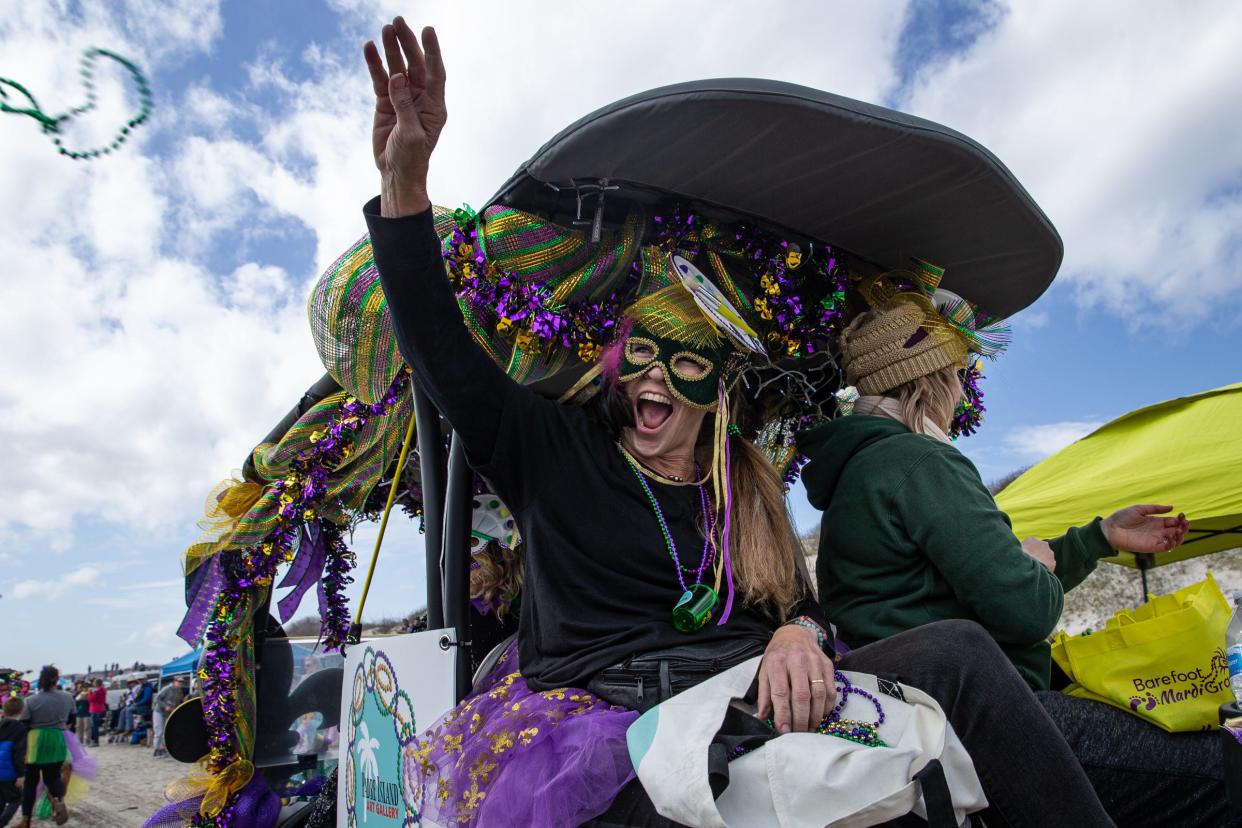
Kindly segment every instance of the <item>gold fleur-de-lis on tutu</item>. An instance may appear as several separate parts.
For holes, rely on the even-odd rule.
[[[486,792],[480,790],[476,782],[471,785],[469,790],[462,793],[463,804],[463,812],[458,814],[457,819],[458,823],[464,823],[470,821],[470,813],[474,811],[482,800],[486,797]]]
[[[474,762],[468,772],[472,782],[476,784],[480,779],[485,782],[489,782],[491,771],[495,770],[498,766],[496,762],[492,761],[485,754],[478,757]]]
[[[429,774],[433,771],[433,767],[429,759],[429,755],[432,749],[432,741],[417,742],[418,747],[414,750],[410,754],[422,773]]]
[[[458,752],[462,752],[462,735],[458,734],[446,734],[443,739],[443,747],[447,753]]]
[[[506,729],[489,735],[491,752],[498,755],[503,753],[508,749],[514,746],[514,735],[512,731]]]
[[[538,735],[539,731],[538,727],[532,727],[521,730],[518,735],[521,746],[529,746],[534,737]]]

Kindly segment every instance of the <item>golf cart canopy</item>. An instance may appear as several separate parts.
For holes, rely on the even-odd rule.
[[[798,85],[756,78],[691,81],[647,91],[598,109],[560,132],[527,161],[490,200],[557,218],[591,220],[593,210],[603,216],[599,192],[606,203],[677,199],[764,224],[789,235],[838,246],[884,270],[905,268],[917,256],[947,269],[942,286],[972,301],[993,316],[1008,317],[1033,303],[1054,279],[1064,250],[1054,226],[1008,169],[984,147],[952,129],[910,115]]]

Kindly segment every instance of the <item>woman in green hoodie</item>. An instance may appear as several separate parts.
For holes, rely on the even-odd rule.
[[[1049,690],[1051,663],[1048,639],[1061,616],[1065,591],[1079,584],[1114,548],[1152,554],[1180,546],[1189,525],[1184,516],[1162,517],[1172,506],[1135,505],[1049,541],[1015,539],[1008,516],[999,510],[972,463],[953,446],[947,434],[964,388],[959,377],[974,345],[969,327],[950,324],[925,295],[888,290],[841,335],[841,354],[848,381],[861,393],[852,414],[799,435],[798,448],[810,458],[802,476],[811,503],[824,512],[816,571],[820,600],[846,646],[860,647],[936,621],[959,619],[976,622],[993,638],[1034,691]],[[1131,716],[1101,704],[1040,692],[1040,700],[1066,735],[1105,804],[1119,824],[1214,824],[1227,807],[1219,776],[1220,760],[1203,755],[1216,742],[1167,734]]]

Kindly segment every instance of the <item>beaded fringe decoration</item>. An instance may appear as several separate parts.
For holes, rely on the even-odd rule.
[[[128,137],[131,130],[146,121],[153,107],[153,96],[146,78],[133,62],[107,49],[90,48],[82,56],[80,73],[86,93],[85,103],[56,116],[45,114],[30,91],[18,82],[0,77],[0,112],[27,115],[40,123],[45,134],[49,135],[59,154],[77,160],[91,160],[118,150]],[[139,112],[127,120],[110,141],[88,150],[72,150],[63,145],[63,128],[66,122],[92,112],[97,107],[97,96],[95,88],[95,69],[99,58],[106,58],[116,62],[128,72],[134,81],[139,99]],[[6,86],[20,93],[30,105],[24,107],[15,106],[7,102]]]

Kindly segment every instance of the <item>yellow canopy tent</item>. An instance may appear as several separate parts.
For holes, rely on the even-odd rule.
[[[1192,525],[1184,545],[1173,552],[1151,556],[1124,552],[1102,560],[1137,568],[1145,572],[1147,568],[1242,546],[1242,382],[1142,408],[1118,418],[1031,468],[1006,487],[996,498],[999,507],[1010,515],[1016,536],[1050,538],[1063,534],[1067,527],[1084,524],[1093,518],[1136,503],[1168,503],[1186,514]]]

